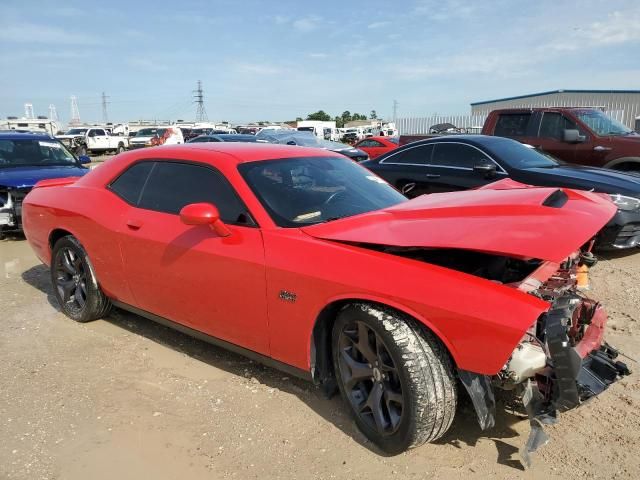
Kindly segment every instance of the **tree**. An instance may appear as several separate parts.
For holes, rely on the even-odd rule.
[[[294,121],[298,122],[299,121],[303,121],[303,118],[301,117],[296,117],[296,120]]]
[[[342,117],[340,116],[336,116],[334,120],[335,120],[337,129],[338,128],[343,128],[345,123]]]
[[[331,120],[331,116],[322,110],[317,111],[317,112],[310,114],[307,116],[307,120],[325,121],[329,121]]]
[[[352,120],[352,116],[350,112],[351,111],[344,111],[341,116],[343,123],[343,124],[348,122]]]
[[[377,119],[377,115],[376,110],[371,110],[369,118],[373,120]]]

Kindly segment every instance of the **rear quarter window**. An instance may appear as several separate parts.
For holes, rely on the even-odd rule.
[[[529,122],[531,118],[531,113],[509,113],[507,114],[500,114],[495,126],[494,135],[508,137],[519,137],[526,136],[527,128]]]
[[[153,162],[141,162],[133,165],[126,170],[115,180],[110,184],[109,189],[121,198],[132,205],[137,205],[140,199],[140,196],[145,183],[153,167]]]

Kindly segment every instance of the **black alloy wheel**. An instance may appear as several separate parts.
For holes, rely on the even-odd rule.
[[[369,326],[360,320],[343,325],[338,342],[340,375],[348,398],[357,416],[374,431],[383,436],[393,434],[398,428],[402,419],[404,403],[402,383],[397,368],[387,347],[379,335]]]
[[[79,322],[86,322],[106,317],[111,309],[112,305],[109,299],[102,291],[99,285],[92,265],[84,248],[76,238],[70,235],[63,237],[56,242],[52,250],[51,277],[55,295],[63,312],[72,319]]]
[[[61,300],[65,307],[72,311],[80,313],[85,306],[87,301],[87,274],[81,258],[71,247],[64,247],[59,252],[55,260],[54,270],[55,280],[55,287]]]

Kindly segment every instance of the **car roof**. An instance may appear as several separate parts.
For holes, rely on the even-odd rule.
[[[50,135],[42,133],[16,133],[5,131],[0,131],[0,139],[7,140],[46,140],[50,141],[54,139]]]
[[[140,158],[150,158],[154,160],[172,160],[178,159],[189,160],[189,153],[193,154],[193,159],[199,158],[206,152],[227,154],[238,164],[257,161],[302,157],[321,156],[331,156],[341,158],[347,158],[342,155],[323,149],[288,145],[264,143],[222,142],[202,142],[177,145],[155,147],[148,149],[135,150],[119,155]]]
[[[496,143],[507,142],[514,142],[516,141],[505,137],[484,135],[456,135],[444,135],[408,143],[402,147],[423,144],[450,142],[461,142],[481,146],[485,145],[488,146]]]

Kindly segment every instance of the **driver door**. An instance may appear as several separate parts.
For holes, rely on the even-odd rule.
[[[126,270],[126,277],[138,308],[248,349],[267,355],[269,351],[264,250],[261,232],[231,185],[221,173],[207,165],[175,161],[149,161],[152,165],[140,194],[122,218],[119,232],[120,246]],[[207,225],[191,226],[181,222],[179,212],[185,205],[200,202],[212,203],[219,209],[221,217],[231,232],[230,236],[220,237]],[[116,193],[120,183],[127,180],[124,173],[111,187]]]

